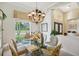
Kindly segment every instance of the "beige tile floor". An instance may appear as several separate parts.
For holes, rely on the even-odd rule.
[[[60,52],[59,56],[73,56],[73,55],[63,50],[60,50]]]

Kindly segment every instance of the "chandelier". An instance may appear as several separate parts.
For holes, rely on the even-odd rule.
[[[45,13],[38,9],[37,10],[37,6],[36,9],[29,13],[28,16],[30,20],[31,18],[31,21],[37,24],[43,21],[45,17]]]

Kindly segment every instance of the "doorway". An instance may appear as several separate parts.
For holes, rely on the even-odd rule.
[[[58,34],[62,34],[63,32],[63,24],[62,23],[54,22],[54,30],[56,30]]]

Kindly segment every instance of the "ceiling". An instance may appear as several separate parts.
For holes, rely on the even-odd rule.
[[[53,9],[58,8],[64,12],[66,12],[70,10],[76,8],[74,7],[78,7],[79,3],[73,2],[37,2],[37,8],[41,10],[46,11],[50,9]],[[18,6],[25,8],[27,8],[29,10],[34,10],[36,7],[36,2],[4,2],[6,3]]]
[[[9,4],[20,6],[28,9],[29,11],[31,9],[32,10],[36,9],[36,2],[13,2],[15,3],[11,2],[9,3],[8,1],[8,5]],[[50,6],[51,5],[56,3],[54,2],[37,2],[37,8],[41,10],[44,10]]]
[[[74,3],[69,3],[63,6],[57,7],[60,9],[64,12],[67,12],[72,10],[76,8],[79,8],[79,7],[78,3],[72,2]]]
[[[38,3],[34,2],[30,2],[26,3],[27,2],[23,2],[21,3],[17,3],[25,6],[28,6],[32,8],[36,8],[36,3],[37,5],[38,10],[39,9],[43,9],[48,7],[50,5],[55,3],[53,2],[36,2]]]

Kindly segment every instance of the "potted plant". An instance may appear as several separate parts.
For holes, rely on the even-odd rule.
[[[52,30],[51,33],[51,35],[55,36],[59,33],[55,30]]]
[[[59,33],[55,30],[52,30],[51,33],[51,39],[56,42],[57,40],[58,42],[58,38],[55,36]]]

